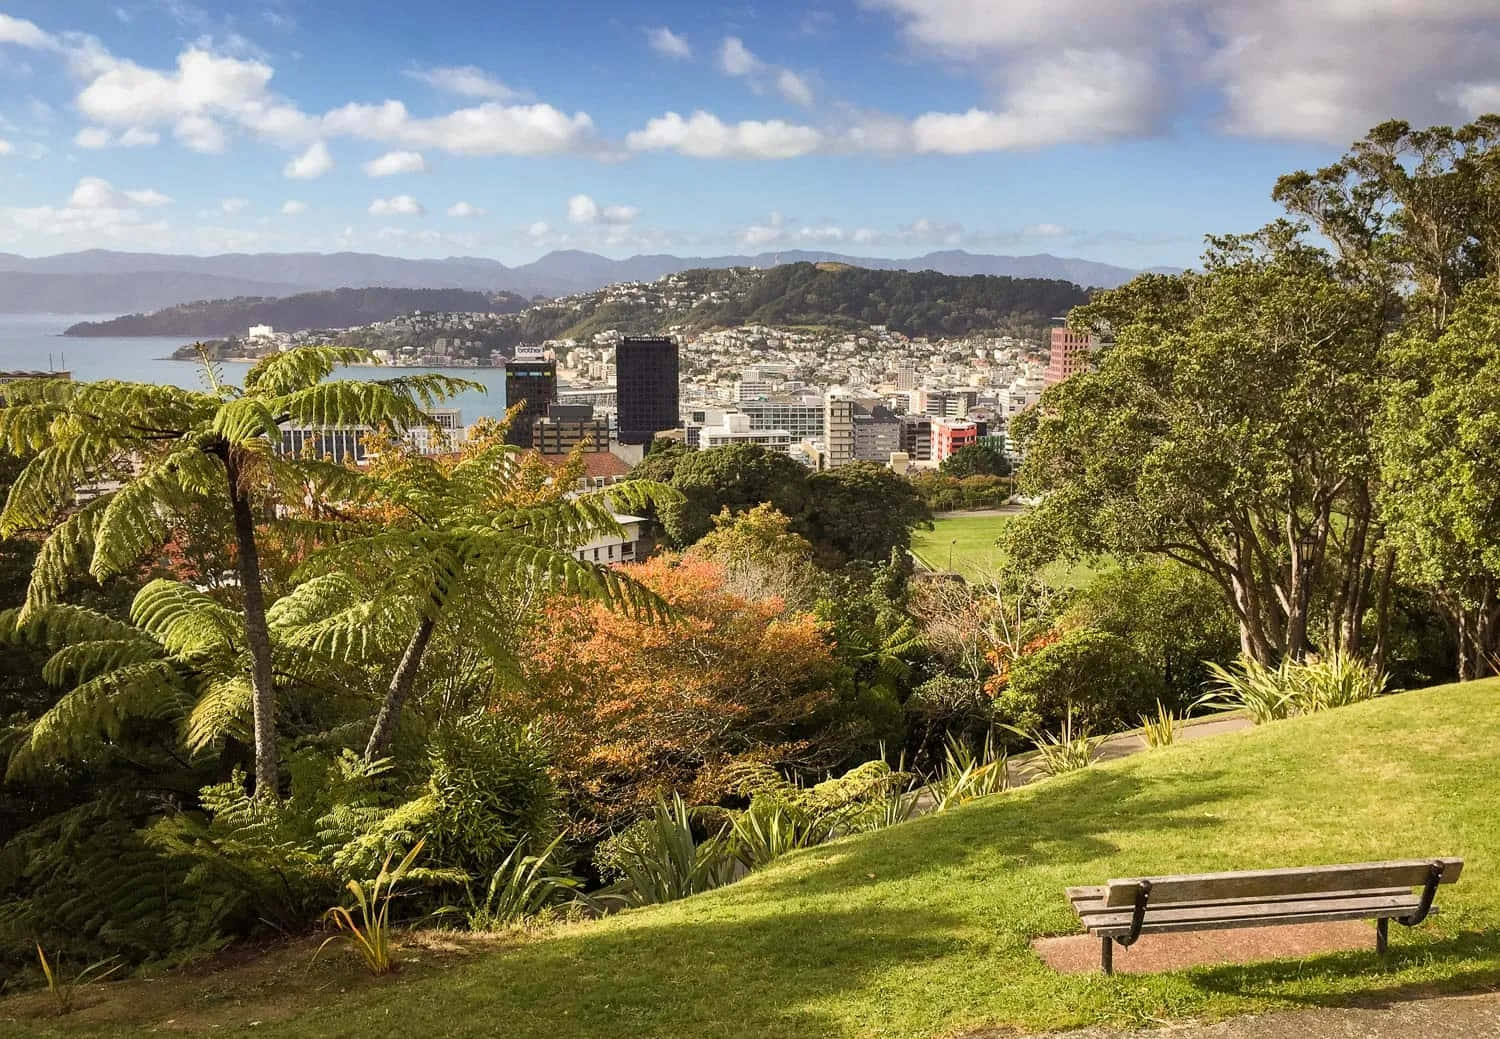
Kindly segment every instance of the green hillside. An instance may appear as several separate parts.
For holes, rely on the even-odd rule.
[[[983,800],[965,808],[798,853],[738,884],[688,900],[553,930],[447,969],[417,968],[403,980],[310,988],[258,1026],[256,1034],[296,1036],[422,1034],[441,1021],[443,1034],[463,1036],[934,1036],[982,1027],[1057,1028],[1094,1022],[1132,1023],[1479,987],[1500,976],[1500,804],[1500,679],[1417,692],[1155,751]],[[1208,968],[1157,976],[1056,975],[1038,961],[1027,944],[1034,936],[1077,931],[1063,888],[1117,876],[1438,855],[1465,857],[1463,880],[1440,897],[1441,911],[1415,930],[1393,928],[1389,960],[1362,951],[1245,967]],[[236,1001],[251,994],[226,976],[210,984],[181,978],[178,1010],[162,1011],[162,982],[153,982],[154,1016],[127,1022],[145,1028],[210,1005],[225,1023],[248,1024]],[[68,1029],[123,1027],[96,1007],[66,1020]]]

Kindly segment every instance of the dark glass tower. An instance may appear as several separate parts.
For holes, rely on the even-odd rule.
[[[619,443],[649,445],[654,433],[679,427],[679,356],[677,343],[671,338],[649,337],[625,337],[616,348],[617,426]]]
[[[507,443],[521,447],[532,447],[534,421],[546,413],[547,406],[557,399],[556,362],[541,360],[512,360],[505,365],[505,394],[507,410],[519,403],[525,403],[522,412],[512,422],[506,434]]]

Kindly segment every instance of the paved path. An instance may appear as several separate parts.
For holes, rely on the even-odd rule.
[[[1048,1033],[1045,1039],[1285,1039],[1426,1039],[1451,1036],[1500,1039],[1500,991],[1476,994],[1417,999],[1355,1007],[1306,1009],[1238,1017],[1210,1023],[1184,1022],[1146,1030],[1087,1029],[1062,1033]],[[999,1039],[1001,1033],[980,1033],[965,1039]]]

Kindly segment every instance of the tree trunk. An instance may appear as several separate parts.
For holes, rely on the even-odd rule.
[[[1377,618],[1374,649],[1371,658],[1371,666],[1378,673],[1383,671],[1388,641],[1392,594],[1392,584],[1395,561],[1395,549],[1387,549],[1385,560],[1380,572],[1377,595]]]
[[[255,760],[255,797],[278,797],[279,776],[275,719],[275,694],[270,637],[267,623],[253,516],[249,502],[240,485],[239,464],[231,447],[225,460],[237,546],[238,570],[243,600],[246,640],[250,656]]]
[[[404,704],[413,686],[423,656],[435,628],[435,622],[432,618],[424,616],[413,634],[393,675],[384,701],[376,718],[364,755],[364,761],[370,762],[383,755],[389,747]]]

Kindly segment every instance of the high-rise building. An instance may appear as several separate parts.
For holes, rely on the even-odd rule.
[[[738,409],[750,417],[750,429],[786,430],[797,440],[821,437],[824,431],[825,408],[823,400],[816,396],[808,398],[780,395],[776,395],[765,399],[741,401]]]
[[[931,461],[932,455],[932,417],[925,414],[907,414],[901,418],[901,450],[906,453],[910,461],[917,462]]]
[[[676,340],[663,337],[624,337],[616,347],[616,384],[618,441],[622,444],[649,444],[655,433],[679,427],[679,355]]]
[[[882,403],[874,400],[860,400],[855,402],[854,425],[854,456],[856,460],[887,463],[891,455],[901,450],[901,419]]]
[[[850,397],[831,394],[825,398],[824,443],[827,468],[833,468],[852,462],[855,458],[855,438],[854,423],[855,401]]]
[[[532,447],[533,424],[557,398],[557,382],[555,361],[518,358],[507,363],[505,367],[505,392],[507,409],[522,403],[522,411],[512,422],[506,434],[506,441],[514,446]]]
[[[1061,324],[1057,324],[1050,330],[1049,361],[1044,377],[1044,385],[1050,386],[1061,382],[1071,376],[1088,369],[1097,346],[1097,340],[1088,334],[1074,331]]]

